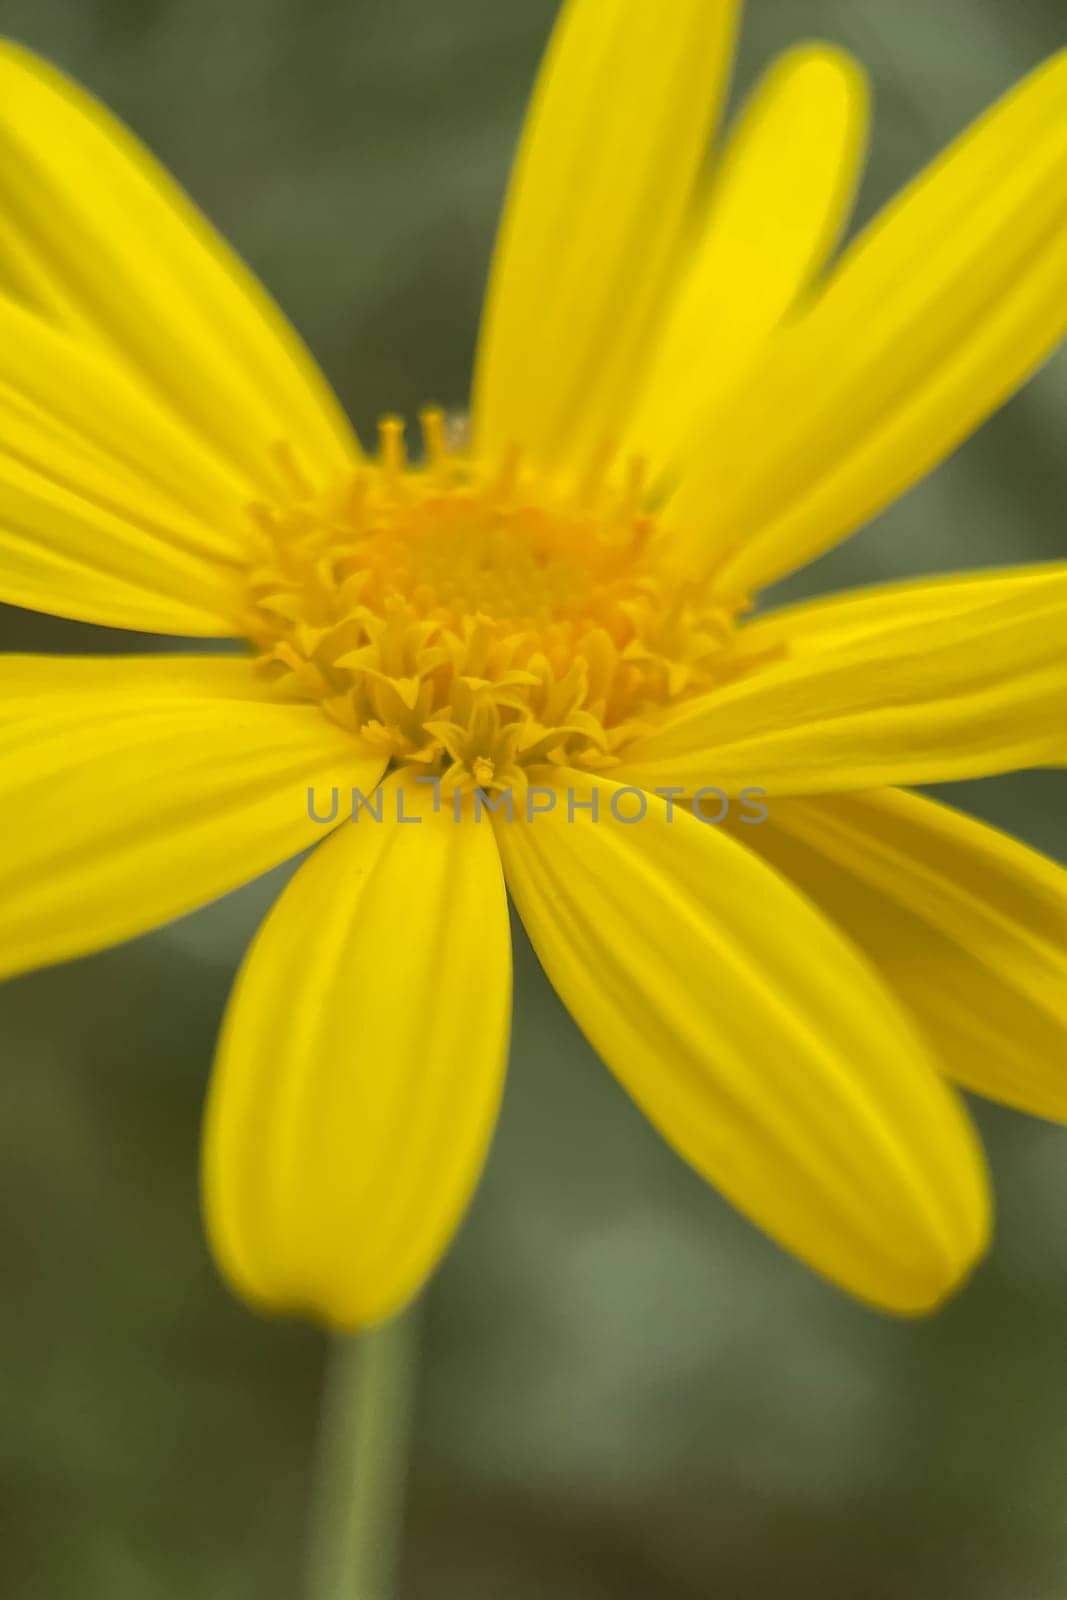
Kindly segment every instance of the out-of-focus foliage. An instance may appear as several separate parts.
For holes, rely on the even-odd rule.
[[[982,1114],[1000,1195],[996,1252],[958,1302],[930,1323],[892,1324],[847,1302],[767,1244],[670,1156],[581,1043],[519,937],[513,1071],[500,1134],[473,1214],[426,1300],[403,1600],[699,1600],[710,1594],[854,1600],[1060,1600],[1067,1574],[1067,1374],[1067,1133],[997,1111]],[[27,1600],[287,1600],[295,1592],[323,1342],[307,1329],[259,1322],[227,1299],[206,1256],[197,1223],[197,1119],[215,1031],[236,961],[277,883],[261,884],[126,948],[15,982],[0,991],[0,1508],[0,1593]],[[48,53],[107,98],[161,154],[264,277],[303,331],[362,426],[380,411],[462,403],[493,222],[526,89],[555,7],[540,0],[0,0],[0,29]],[[1062,0],[751,0],[741,55],[740,86],[790,38],[822,33],[865,58],[877,88],[876,147],[860,207],[864,215],[998,92],[1063,40]],[[1067,362],[1062,359],[948,465],[865,534],[790,586],[795,593],[914,571],[1063,556]],[[1043,775],[958,788],[952,796],[1062,858],[1067,851],[1067,782]],[[7,613],[3,648],[94,649],[92,630]]]

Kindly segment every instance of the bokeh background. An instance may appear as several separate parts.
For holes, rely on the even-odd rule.
[[[750,1600],[776,1594],[834,1600],[1063,1600],[1067,1583],[1067,1131],[979,1106],[1001,1203],[996,1251],[962,1296],[933,1321],[896,1324],[847,1302],[759,1237],[664,1148],[581,1042],[520,938],[512,1071],[501,1128],[474,1211],[424,1302],[402,1600]],[[0,1593],[15,1600],[292,1600],[297,1588],[324,1342],[313,1330],[254,1320],[219,1286],[198,1230],[196,1167],[200,1108],[217,1026],[236,963],[284,872],[149,937],[0,989]],[[303,332],[361,425],[432,399],[462,406],[493,227],[524,98],[555,7],[540,0],[0,0],[0,29],[48,54],[106,98],[166,161],[266,280]],[[869,212],[987,102],[1065,38],[1062,0],[752,0],[738,68],[742,90],[769,55],[800,35],[833,37],[867,61],[876,88],[876,139],[859,212]],[[1062,358],[948,464],[860,537],[791,586],[795,593],[928,570],[1065,555],[1067,358]],[[1041,774],[957,787],[953,797],[1061,858],[1067,851],[1067,780]],[[98,649],[94,630],[9,611],[1,616],[3,649]]]

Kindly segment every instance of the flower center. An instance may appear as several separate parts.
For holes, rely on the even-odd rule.
[[[654,516],[645,509],[640,464],[633,463],[622,483],[604,478],[567,490],[526,470],[519,456],[484,465],[450,444],[441,411],[423,412],[424,459],[415,467],[405,463],[402,423],[391,417],[381,422],[379,455],[326,495],[311,491],[290,461],[291,497],[286,506],[254,508],[263,554],[250,576],[248,631],[282,693],[319,702],[326,714],[395,763],[415,762],[447,783],[489,789],[525,784],[525,768],[547,762],[598,770],[614,764],[626,743],[655,723],[673,704],[746,671],[729,610],[692,586],[665,558]]]

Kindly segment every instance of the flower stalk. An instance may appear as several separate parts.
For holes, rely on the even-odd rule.
[[[306,1591],[306,1600],[392,1600],[400,1545],[415,1369],[415,1326],[410,1312],[357,1336],[337,1338],[330,1352],[325,1377],[316,1469],[312,1493]]]

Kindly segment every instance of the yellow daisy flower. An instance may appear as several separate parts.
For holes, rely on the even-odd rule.
[[[251,948],[229,1009],[210,1098],[204,1166],[208,1232],[226,1277],[250,1301],[352,1328],[384,1317],[413,1294],[446,1247],[478,1176],[497,1111],[509,1038],[509,891],[547,972],[591,1042],[668,1140],[739,1208],[823,1273],[865,1300],[902,1313],[930,1308],[961,1280],[988,1240],[988,1190],[979,1147],[952,1081],[1047,1116],[1066,1114],[1067,876],[1049,861],[987,827],[899,787],[1067,760],[1067,564],[920,581],[750,617],[753,595],[860,526],[951,450],[1046,358],[1067,325],[1067,55],[1047,62],[983,117],[827,268],[849,210],[865,139],[865,80],[847,56],[813,43],[771,68],[705,176],[737,18],[732,0],[568,0],[532,100],[492,269],[468,432],[430,408],[410,464],[400,422],[385,418],[376,454],[366,454],[287,324],[183,196],[93,100],[14,46],[0,57],[0,598],[22,606],[122,628],[251,642],[250,653],[0,659],[9,756],[1,810],[0,955],[8,971],[89,952],[183,913],[314,844]]]

